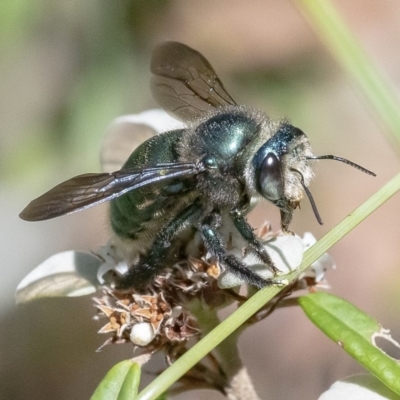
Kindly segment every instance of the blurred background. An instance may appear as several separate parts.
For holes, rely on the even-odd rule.
[[[132,356],[131,345],[107,346],[101,354],[94,352],[107,338],[96,334],[101,325],[92,319],[95,312],[90,298],[43,301],[16,307],[14,299],[15,288],[24,276],[46,258],[63,250],[94,250],[108,240],[107,207],[101,206],[73,215],[39,223],[24,222],[17,217],[28,202],[61,181],[78,174],[99,171],[99,148],[103,132],[114,117],[124,114],[136,113],[156,106],[149,92],[149,65],[152,49],[157,43],[167,40],[181,41],[200,51],[207,57],[236,101],[264,110],[276,119],[285,116],[307,133],[316,154],[334,154],[348,158],[376,172],[378,177],[372,178],[342,164],[328,161],[315,162],[316,178],[311,188],[324,222],[323,226],[318,225],[308,202],[304,201],[291,226],[298,235],[310,230],[318,239],[397,173],[400,165],[399,149],[385,139],[384,130],[358,91],[339,68],[290,1],[161,1],[53,1],[3,0],[0,5],[0,190],[2,277],[0,281],[0,399],[88,399],[108,369],[118,361]],[[312,325],[299,308],[278,311],[243,334],[240,343],[242,355],[261,397],[275,399],[315,399],[336,380],[361,371],[359,366]],[[375,317],[399,339],[400,268],[398,211],[400,200],[397,195],[331,250],[338,268],[327,275],[333,292],[347,299]],[[396,87],[400,87],[399,26],[400,4],[392,1],[338,0],[333,2],[375,62],[383,69]],[[265,203],[249,217],[254,226],[264,219],[272,221],[274,228],[279,229],[279,214],[276,208]],[[190,394],[193,399],[221,399],[218,393],[198,392]],[[151,363],[143,382],[150,381],[161,366]]]

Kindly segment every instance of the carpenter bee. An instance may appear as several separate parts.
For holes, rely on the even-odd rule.
[[[160,106],[174,117],[187,123],[187,128],[169,131],[150,138],[136,148],[120,170],[112,173],[95,173],[80,175],[62,183],[31,202],[20,214],[21,218],[30,221],[44,220],[81,210],[110,200],[110,221],[115,237],[131,266],[116,284],[117,289],[144,291],[151,281],[167,267],[177,261],[194,235],[201,238],[204,247],[222,267],[237,275],[245,282],[258,288],[274,283],[273,279],[265,280],[251,270],[238,258],[227,252],[224,230],[228,225],[273,272],[278,272],[265,248],[260,242],[246,219],[248,213],[261,198],[267,199],[280,209],[282,231],[288,233],[294,210],[298,207],[304,191],[309,198],[317,220],[322,223],[308,186],[313,176],[311,164],[313,160],[328,159],[341,161],[370,175],[376,175],[351,161],[331,155],[313,156],[307,136],[302,131],[285,120],[273,121],[263,112],[237,104],[227,92],[210,63],[197,51],[181,43],[167,42],[158,46],[154,51],[151,63],[152,80],[151,85],[153,96]]]

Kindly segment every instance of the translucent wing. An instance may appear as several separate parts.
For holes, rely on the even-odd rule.
[[[49,219],[85,209],[104,202],[109,201],[130,191],[158,182],[179,177],[187,177],[201,172],[204,168],[202,164],[188,163],[164,163],[153,167],[140,170],[122,170],[111,173],[95,173],[80,175],[66,181],[56,186],[52,189],[36,199],[29,203],[27,207],[21,212],[20,217],[25,220],[32,221],[36,221]]]
[[[227,105],[235,105],[236,103],[226,91],[210,63],[197,51],[183,44],[170,41],[161,44],[154,50],[151,63],[151,71],[153,75],[151,85],[153,96],[160,106],[174,117],[184,121],[188,121],[192,119],[200,116],[211,108]]]

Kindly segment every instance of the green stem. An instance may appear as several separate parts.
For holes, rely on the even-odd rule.
[[[243,324],[277,294],[283,287],[269,286],[259,291],[228,317],[217,326],[205,337],[188,351],[171,366],[154,380],[138,395],[137,399],[144,400],[149,400],[154,399],[165,391],[191,368]],[[313,246],[305,252],[302,264],[298,270],[288,275],[288,280],[296,279],[308,266],[314,262],[332,246],[347,234],[396,193],[400,188],[400,174],[394,178],[348,216]]]
[[[230,335],[216,347],[213,351],[225,378],[225,392],[229,400],[260,400],[256,392],[246,369],[243,365],[241,360],[237,343],[241,330],[239,329]],[[216,309],[211,309],[205,306],[199,301],[192,301],[189,305],[190,312],[195,316],[203,336],[211,332],[214,328],[220,324]]]

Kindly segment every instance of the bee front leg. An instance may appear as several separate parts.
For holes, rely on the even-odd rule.
[[[256,287],[261,288],[267,285],[271,285],[275,283],[272,279],[264,279],[251,270],[235,256],[226,253],[226,249],[224,248],[222,239],[216,230],[218,228],[220,221],[220,216],[214,212],[204,220],[200,228],[205,247],[217,260],[222,265],[248,284]]]
[[[263,263],[265,263],[275,274],[279,274],[280,271],[274,264],[264,245],[260,242],[256,236],[252,227],[243,216],[239,209],[233,209],[230,213],[235,226],[238,231],[243,238],[247,241],[249,245],[255,252]]]
[[[287,211],[282,209],[280,210],[281,222],[281,228],[283,233],[291,235],[295,235],[294,234],[291,230],[289,230],[290,221],[291,223],[293,216],[293,210],[289,211]]]

